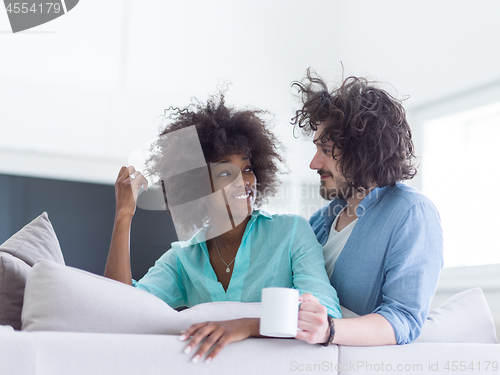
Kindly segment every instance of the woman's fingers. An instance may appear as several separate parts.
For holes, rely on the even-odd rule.
[[[217,322],[207,322],[193,325],[185,332],[181,336],[181,340],[185,341],[187,339],[192,336],[191,340],[184,351],[187,355],[205,339],[204,343],[193,357],[192,361],[196,363],[211,347],[215,345],[224,333],[224,330],[220,329],[216,323]]]
[[[205,361],[206,363],[210,363],[219,353],[230,341],[224,337],[221,337],[211,352],[207,357]]]
[[[140,172],[136,171],[134,174],[135,178],[133,180],[134,184],[135,182],[139,188],[142,187],[146,190],[148,190],[148,181]]]
[[[207,331],[203,331],[200,335],[200,330],[201,330],[209,324],[209,322],[204,322],[206,323],[201,323],[195,324],[191,326],[183,333],[181,335],[180,340],[185,341],[191,337],[193,337],[192,338],[187,346],[186,345],[185,351],[186,353],[190,353],[194,347],[198,345],[200,341],[205,337],[201,335]]]
[[[128,178],[128,181],[130,181],[134,194],[134,198],[137,198],[137,193],[142,186],[146,191],[148,188],[148,182],[146,178],[142,175],[140,171],[136,171],[134,167],[130,166],[125,168],[128,170],[128,177],[125,173],[124,178],[124,180]]]
[[[192,337],[185,349],[185,353],[189,353],[200,344],[202,344],[192,359],[193,362],[197,362],[207,353],[211,350],[204,361],[209,364],[228,343],[245,339],[251,336],[253,324],[252,319],[238,319],[234,320],[215,322],[207,322],[192,325],[189,329],[182,333],[180,339],[184,341]]]
[[[147,179],[138,171],[137,172],[133,166],[130,166],[121,168],[115,184],[115,191],[117,207],[117,212],[123,213],[127,215],[134,215],[136,207],[137,197],[142,186],[146,191],[148,187]]]
[[[205,361],[209,363],[225,345],[223,342],[225,342],[224,338],[225,332],[223,328],[219,327],[211,327],[214,328],[206,337],[205,340],[193,358],[192,361],[196,363],[199,359],[205,355],[209,350],[213,348],[213,349],[209,357],[207,357]]]
[[[122,166],[118,174],[116,181],[118,181],[121,177],[124,172],[127,168],[128,167]]]
[[[209,323],[207,322],[203,322],[205,323],[199,323],[191,325],[186,331],[182,332],[181,333],[180,339],[181,341],[185,341],[193,335],[199,329]]]
[[[148,187],[148,181],[140,172],[135,170],[133,166],[128,167],[122,167],[117,178],[115,186],[119,184],[125,187],[129,184],[133,187],[134,192],[138,191],[142,186],[146,191]]]

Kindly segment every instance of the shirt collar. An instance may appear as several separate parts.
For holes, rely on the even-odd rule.
[[[191,246],[202,242],[206,242],[206,233],[211,229],[210,225],[207,225],[194,234],[190,240],[184,241],[179,241],[181,247]],[[258,217],[262,217],[268,219],[272,219],[272,215],[264,211],[260,210],[255,210],[251,213],[251,217],[247,225],[243,237],[245,237],[248,232],[251,228]]]
[[[356,213],[358,217],[361,217],[371,206],[383,198],[389,186],[385,186],[383,187],[376,187],[362,200],[358,206]],[[323,208],[323,217],[325,222],[325,226],[331,226],[335,218],[340,212],[347,204],[347,201],[343,199],[335,199]]]
[[[256,218],[256,217],[260,216],[264,217],[268,219],[272,219],[272,215],[266,212],[267,211],[259,210],[254,210],[251,215],[251,216]]]
[[[372,206],[377,202],[381,200],[388,190],[389,186],[385,186],[383,187],[376,187],[362,200],[358,206],[357,211],[356,213],[358,217],[360,217]]]
[[[326,227],[331,227],[335,218],[340,212],[347,204],[347,201],[343,199],[335,199],[323,208],[323,214],[324,222]]]

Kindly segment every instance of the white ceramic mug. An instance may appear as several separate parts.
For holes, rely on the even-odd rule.
[[[260,324],[260,334],[264,336],[279,337],[295,337],[297,334],[299,303],[299,292],[297,289],[278,287],[262,288],[262,302]]]

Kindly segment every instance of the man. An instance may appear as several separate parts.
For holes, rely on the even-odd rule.
[[[291,122],[313,136],[316,153],[309,166],[319,173],[321,182],[320,192],[323,198],[332,201],[312,216],[309,221],[319,242],[323,245],[327,271],[332,284],[337,291],[341,305],[359,315],[356,319],[333,319],[335,333],[333,343],[345,345],[381,345],[410,343],[419,336],[435,291],[442,266],[442,232],[438,213],[434,205],[418,191],[401,183],[415,176],[413,143],[404,108],[399,101],[367,80],[354,77],[348,77],[338,89],[329,92],[325,82],[308,71],[306,79],[294,83],[302,97],[303,105]]]

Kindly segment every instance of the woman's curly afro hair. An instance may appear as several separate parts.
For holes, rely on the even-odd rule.
[[[164,181],[166,176],[171,175],[175,164],[180,165],[187,162],[186,158],[190,157],[189,151],[180,154],[167,146],[166,135],[195,125],[198,138],[207,164],[216,162],[228,155],[241,153],[250,158],[253,170],[257,180],[256,206],[264,202],[266,198],[275,194],[279,185],[278,175],[280,171],[279,162],[284,161],[278,151],[284,149],[270,129],[264,118],[267,112],[255,109],[237,109],[226,106],[223,91],[210,97],[206,103],[196,101],[184,108],[169,108],[170,115],[165,118],[170,121],[161,132],[158,138],[151,148],[152,154],[147,163],[147,172]],[[186,178],[183,179],[183,186],[175,186],[175,179],[167,179],[168,182],[174,185],[169,187],[176,189],[176,193],[179,197],[174,205],[191,200],[193,196],[201,197],[212,193],[210,182],[206,177],[206,168],[197,171],[193,171],[187,179],[193,182],[186,188]],[[194,223],[192,214],[188,215],[190,222],[183,222],[183,226],[191,229],[202,226],[208,218],[206,208],[199,206],[200,213]]]
[[[292,119],[292,124],[302,129],[308,134],[316,131],[319,125],[323,124],[323,131],[320,141],[324,143],[330,140],[334,143],[334,158],[339,160],[342,174],[357,189],[366,189],[374,184],[380,187],[397,184],[396,182],[413,178],[417,168],[413,165],[415,157],[411,131],[406,119],[406,113],[400,101],[364,78],[348,77],[340,87],[329,92],[326,82],[308,70],[306,78],[301,82],[295,82],[291,85],[297,88],[302,98],[303,106]]]

